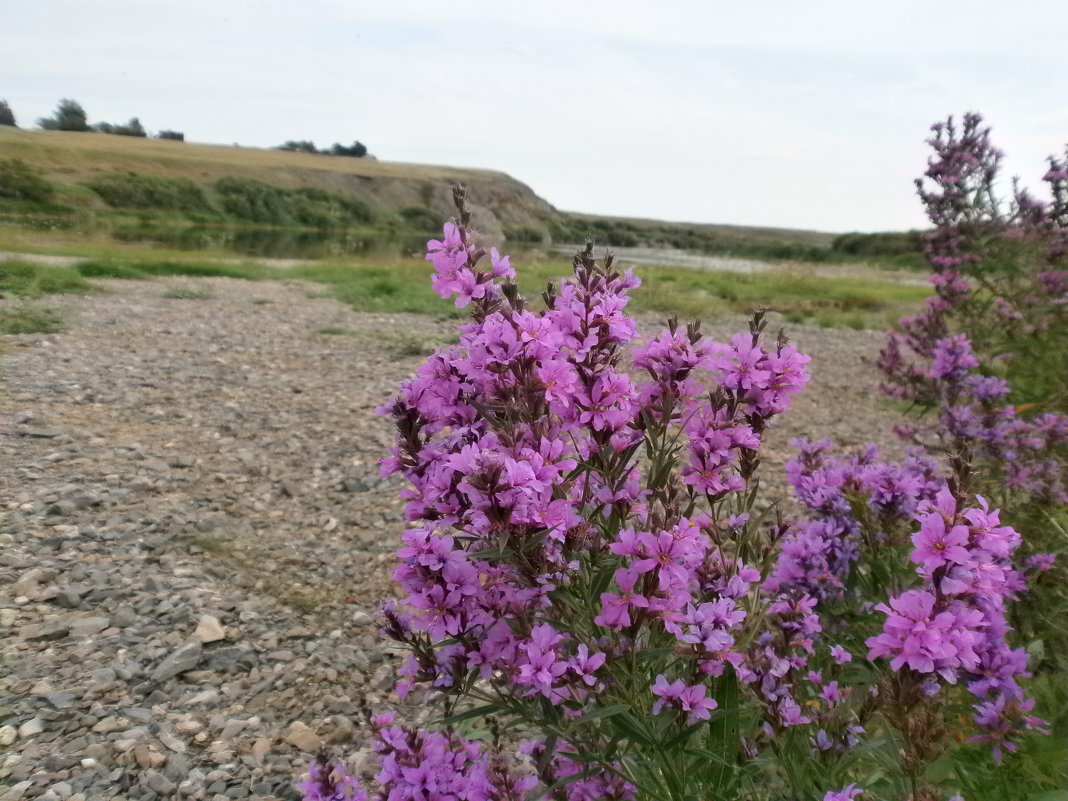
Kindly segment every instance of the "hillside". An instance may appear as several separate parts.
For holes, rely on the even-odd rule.
[[[233,146],[211,145],[100,134],[24,130],[0,126],[0,159],[19,159],[38,169],[59,188],[62,202],[77,206],[103,207],[103,202],[82,184],[102,176],[132,172],[147,176],[190,179],[211,195],[214,183],[224,178],[251,179],[284,189],[313,189],[344,195],[385,213],[424,209],[428,219],[445,219],[453,213],[449,184],[460,181],[468,186],[477,229],[493,238],[501,238],[506,228],[525,230],[525,236],[548,235],[556,241],[577,242],[588,236],[615,245],[641,245],[690,248],[712,252],[730,251],[739,245],[788,245],[814,249],[829,249],[835,234],[789,229],[671,222],[560,212],[526,185],[498,171],[351,158]]]
[[[287,189],[316,189],[350,196],[378,210],[392,212],[408,208],[424,208],[440,219],[446,219],[454,212],[448,185],[459,181],[469,186],[476,227],[491,237],[500,237],[505,226],[545,226],[558,212],[525,185],[501,172],[329,156],[301,153],[85,133],[28,131],[0,126],[0,159],[19,159],[43,171],[46,179],[69,189],[91,179],[111,173],[132,172],[154,176],[191,179],[206,189],[222,178],[250,179]],[[63,199],[98,204],[96,197],[74,194]]]

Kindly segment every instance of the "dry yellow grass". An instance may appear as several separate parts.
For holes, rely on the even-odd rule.
[[[266,172],[270,172],[270,182],[276,185],[298,187],[306,183],[300,174],[315,171],[370,178],[401,178],[447,182],[496,179],[503,177],[503,173],[484,170],[339,157],[244,147],[202,144],[89,133],[32,131],[0,126],[0,158],[17,158],[43,170],[49,179],[62,183],[71,183],[118,171],[132,171],[164,176],[190,178],[200,183],[212,182],[225,177],[257,178],[263,180]]]

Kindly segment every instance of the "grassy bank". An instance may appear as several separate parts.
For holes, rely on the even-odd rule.
[[[428,278],[430,268],[423,260],[361,261],[345,264],[315,263],[279,269],[262,264],[150,258],[96,258],[65,265],[49,265],[20,261],[0,263],[0,294],[29,300],[56,293],[85,293],[103,290],[94,279],[149,279],[167,276],[226,277],[248,280],[305,280],[323,285],[323,291],[358,311],[461,316],[465,313],[433,293]],[[830,327],[881,328],[914,309],[928,293],[926,288],[871,280],[823,278],[792,271],[746,274],[695,270],[675,267],[645,267],[639,271],[644,285],[634,293],[634,311],[708,320],[729,313],[747,313],[762,306],[783,314],[790,322],[809,322]],[[558,280],[567,274],[567,267],[559,263],[539,263],[520,266],[519,277],[527,297],[536,298],[548,280]]]

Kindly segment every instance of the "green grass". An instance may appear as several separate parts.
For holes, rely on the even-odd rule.
[[[0,334],[18,334],[55,333],[63,330],[63,316],[57,309],[33,305],[20,305],[12,307],[0,309]]]
[[[913,311],[929,293],[926,287],[867,279],[821,277],[794,270],[747,274],[699,270],[675,267],[644,267],[638,270],[644,284],[633,294],[633,311],[709,320],[727,313],[749,313],[762,306],[785,315],[787,321],[856,329],[885,327],[902,315]],[[356,311],[386,314],[411,313],[458,319],[467,313],[435,294],[430,285],[428,265],[423,260],[356,261],[345,264],[316,263],[287,268],[274,268],[258,264],[143,258],[96,258],[61,268],[19,262],[0,266],[0,290],[31,296],[60,292],[87,292],[94,288],[89,278],[145,279],[168,276],[225,277],[248,280],[299,279],[321,284],[326,295],[342,300]],[[560,263],[538,263],[521,267],[519,277],[526,295],[536,307],[547,280],[560,281],[568,269]]]
[[[77,268],[66,266],[45,265],[19,261],[0,262],[0,295],[6,296],[13,295],[28,298],[34,298],[49,294],[81,294],[94,291],[94,287]]]
[[[820,277],[792,271],[745,274],[661,267],[647,267],[638,271],[644,283],[634,294],[635,310],[678,315],[683,318],[708,318],[727,312],[750,312],[762,306],[785,315],[791,322],[809,322],[828,327],[881,328],[915,308],[929,293],[928,288],[873,280]]]
[[[231,263],[211,261],[124,259],[93,259],[75,264],[73,269],[83,276],[98,278],[143,279],[168,276],[209,277],[225,277],[252,280],[260,280],[278,274],[272,268],[250,263]]]
[[[350,335],[354,333],[352,330],[344,327],[336,326],[325,326],[314,329],[313,334],[329,336],[346,335]]]
[[[205,289],[186,287],[173,287],[163,293],[162,297],[169,299],[198,300],[203,300],[215,298],[215,293],[209,289]]]
[[[437,337],[413,334],[405,331],[400,332],[389,332],[384,336],[390,345],[390,351],[395,355],[401,357],[424,357],[432,354],[440,347],[451,344],[459,343],[459,337],[455,335],[447,337]]]

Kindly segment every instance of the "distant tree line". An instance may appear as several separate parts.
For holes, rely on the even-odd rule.
[[[148,134],[138,117],[132,117],[126,124],[101,122],[90,125],[86,111],[78,102],[71,99],[61,99],[51,117],[37,119],[37,127],[43,130],[54,131],[92,132],[146,138]],[[330,148],[319,149],[310,141],[290,140],[274,149],[280,150],[359,158],[368,156],[368,148],[357,140],[347,146],[336,142]],[[15,116],[6,100],[0,100],[0,125],[17,127]],[[160,140],[185,141],[184,132],[169,130],[160,130],[155,136]]]
[[[55,131],[94,132],[143,138],[149,136],[138,117],[132,117],[126,124],[118,123],[100,122],[92,125],[88,123],[87,113],[78,102],[70,99],[61,99],[51,117],[37,119],[37,127],[43,130]],[[0,124],[15,125],[13,114],[5,101],[0,101]],[[184,140],[184,134],[172,131],[160,131],[157,138]],[[10,122],[3,121],[10,118]]]
[[[368,148],[359,141],[354,141],[352,145],[346,146],[335,142],[330,148],[318,149],[311,140],[290,140],[275,148],[277,150],[315,154],[361,158],[368,155]]]
[[[90,125],[85,110],[77,101],[62,98],[52,116],[38,119],[37,127],[43,130],[56,131],[92,132],[135,137],[148,137],[147,132],[138,118],[133,116],[126,124],[103,122]],[[0,125],[17,127],[17,123],[13,112],[6,100],[0,100]],[[180,141],[184,141],[184,133],[170,130],[160,130],[156,138]]]

